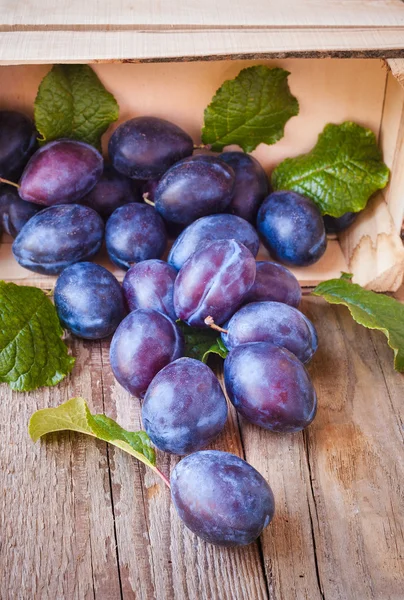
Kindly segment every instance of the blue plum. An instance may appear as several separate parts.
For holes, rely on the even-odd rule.
[[[129,310],[132,311],[141,308],[149,308],[161,312],[174,320],[176,319],[173,303],[173,299],[174,283],[178,272],[170,265],[163,261],[155,259],[150,259],[139,263],[130,268],[127,272],[123,281],[123,291]]]
[[[193,151],[193,140],[186,132],[176,125],[168,121],[156,117],[146,116],[134,118],[123,123],[117,128],[110,140],[108,149],[110,158],[115,169],[122,174],[132,178],[145,180],[158,178],[174,164],[181,159],[191,155]]]
[[[256,540],[263,530],[273,518],[275,506],[272,490],[260,473],[240,458],[230,453],[211,450],[204,450],[192,454],[182,459],[173,470],[171,477],[171,496],[178,515],[187,527],[198,536],[210,543],[223,546],[244,546]]]
[[[288,191],[279,191],[271,194],[265,199],[259,210],[257,220],[257,227],[263,242],[273,258],[288,265],[307,266],[317,262],[325,252],[327,241],[323,220],[320,211],[311,200],[299,194]]]
[[[279,264],[269,261],[257,261],[256,266],[256,275],[255,282],[245,298],[245,303],[264,301],[272,301],[281,302],[297,308],[300,303],[302,294],[300,284],[294,275],[285,267]]]
[[[171,222],[187,225],[199,218],[211,214],[225,212],[230,203],[233,191],[235,179],[234,171],[224,162],[214,156],[206,155],[196,155],[178,162],[163,175],[155,192],[155,207],[164,219]]]
[[[103,159],[100,153],[92,146],[83,142],[65,139],[61,139],[48,143],[35,152],[24,169],[20,182],[19,194],[22,199],[46,206],[61,204],[75,203],[83,198],[96,184],[102,176],[103,168]]]
[[[179,272],[174,285],[174,306],[177,317],[195,327],[208,327],[204,320],[208,317],[212,317],[217,324],[222,324],[232,315],[242,303],[245,296],[253,284],[255,277],[256,269],[254,257],[246,247],[235,240],[219,240],[210,243],[194,254],[187,260]]]
[[[55,307],[62,325],[76,336],[87,339],[102,339],[112,334],[125,316],[126,312],[122,290],[118,281],[108,270],[99,265],[88,262],[82,262],[70,266],[63,270],[56,283],[54,294]]]
[[[359,214],[359,212],[356,213],[348,212],[340,217],[336,218],[329,215],[324,215],[323,217],[325,228],[327,234],[335,234],[340,232],[348,228],[355,221]]]
[[[155,376],[147,390],[142,407],[142,419],[145,430],[156,447],[165,452],[182,455],[202,449],[215,439],[223,429],[227,419],[227,404],[218,380],[209,367],[197,360],[190,358],[180,358],[165,367]]]
[[[100,250],[103,238],[104,224],[100,216],[91,208],[79,205],[59,205],[42,210],[32,217],[21,230],[14,242],[12,248],[14,256],[21,266],[36,272],[48,275],[54,275],[59,273],[68,266],[79,261],[85,261],[91,258]]]
[[[259,238],[254,228],[246,221],[234,215],[224,214],[204,216],[188,226],[177,239],[172,247],[168,257],[168,262],[178,270],[182,267],[188,258],[197,250],[201,249],[212,241],[224,239],[234,239],[243,244],[250,250],[254,257],[257,255],[259,247]]]
[[[251,303],[244,306],[233,315],[227,326],[227,334],[222,333],[222,339],[229,351],[240,345],[251,342],[269,342],[277,346],[284,347],[297,356],[300,361],[307,362],[311,359],[317,348],[317,344],[313,337],[314,325],[308,326],[308,319],[300,311],[295,308],[283,303],[268,301]]]
[[[265,342],[257,342],[240,345],[233,349],[225,359],[224,368],[224,374],[226,390],[231,401],[237,410],[247,421],[271,431],[285,433],[301,431],[312,422],[316,414],[317,402],[316,394],[309,376],[303,364],[290,351]]]
[[[140,202],[141,198],[140,192],[135,186],[132,180],[119,173],[111,165],[105,165],[102,176],[95,186],[87,195],[82,198],[80,203],[91,207],[105,219],[109,217],[117,208],[131,202]]]
[[[37,134],[33,121],[21,113],[14,111],[0,111],[0,177],[11,180],[17,180],[20,176],[27,162],[37,147]]]
[[[150,309],[139,309],[130,313],[119,325],[112,339],[110,350],[110,363],[115,377],[122,386],[133,395],[137,397],[143,397],[151,381],[160,370],[171,362],[182,356],[184,347],[184,342],[182,334],[174,322],[164,314]]]
[[[224,152],[218,157],[232,167],[235,173],[235,185],[231,202],[228,209],[230,213],[234,214],[250,222],[255,224],[257,214],[259,207],[265,198],[269,193],[269,183],[268,178],[264,170],[258,161],[253,157],[242,152]]]
[[[15,238],[23,227],[35,214],[41,210],[41,207],[35,204],[24,201],[20,198],[17,189],[5,185],[0,187],[0,229],[3,228],[5,232]]]
[[[107,222],[105,235],[108,254],[113,262],[126,271],[134,263],[161,257],[165,250],[167,242],[167,235],[164,222],[153,207],[139,203],[131,203],[116,209]]]

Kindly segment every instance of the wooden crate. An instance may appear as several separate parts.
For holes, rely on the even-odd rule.
[[[391,367],[391,353],[382,335],[356,325],[343,307],[328,306],[318,298],[303,298],[303,309],[319,330],[320,348],[309,368],[319,396],[319,411],[310,429],[296,434],[276,436],[238,419],[232,406],[225,431],[213,447],[240,455],[262,472],[273,488],[277,503],[276,517],[257,542],[241,549],[216,548],[202,542],[182,527],[168,496],[152,472],[111,446],[73,434],[50,436],[35,447],[27,435],[27,422],[34,409],[55,406],[73,396],[84,395],[95,412],[104,412],[132,431],[141,428],[140,403],[116,384],[108,363],[108,343],[68,339],[78,363],[73,374],[56,387],[22,395],[0,386],[0,421],[3,425],[0,458],[0,597],[5,600],[64,600],[90,598],[101,600],[253,600],[402,600],[403,565],[402,490],[404,463],[402,458],[403,380]],[[372,200],[366,212],[340,240],[331,240],[325,257],[312,267],[295,271],[304,286],[353,270],[357,282],[377,290],[395,290],[401,284],[404,262],[400,233],[404,210],[404,4],[397,0],[202,0],[131,0],[87,0],[20,2],[0,0],[0,107],[31,111],[37,87],[51,63],[91,62],[104,84],[115,94],[121,108],[120,121],[139,114],[153,114],[171,119],[187,130],[198,143],[204,108],[219,85],[249,64],[280,65],[291,71],[290,86],[300,103],[300,115],[288,122],[285,136],[276,146],[261,146],[253,153],[269,172],[281,159],[309,150],[325,124],[351,119],[376,131],[392,176],[389,187]],[[38,276],[19,267],[10,256],[10,240],[0,246],[0,278],[50,287],[55,279]],[[158,462],[164,473],[172,470],[178,458],[158,453]]]
[[[404,172],[401,166],[404,160],[404,59],[400,59],[404,42],[404,5],[398,0],[380,3],[372,0],[325,3],[313,0],[308,1],[264,2],[257,0],[248,3],[248,12],[241,1],[206,1],[202,4],[176,0],[174,8],[165,3],[137,2],[135,10],[127,0],[111,3],[92,0],[85,3],[74,0],[56,8],[50,0],[41,3],[41,12],[28,3],[23,12],[11,0],[0,0],[1,16],[0,43],[0,108],[17,108],[31,114],[38,83],[50,68],[46,63],[65,62],[91,62],[106,87],[114,93],[120,105],[120,122],[135,115],[152,114],[169,119],[181,126],[199,142],[204,109],[222,82],[235,76],[243,67],[256,63],[281,66],[291,71],[290,86],[300,103],[300,115],[287,123],[285,137],[273,146],[260,145],[254,154],[268,172],[284,158],[310,150],[326,123],[352,120],[372,129],[377,135],[392,176],[388,188],[372,199],[364,213],[339,240],[330,240],[325,256],[312,267],[293,270],[303,285],[310,286],[346,271],[354,273],[354,281],[377,291],[394,291],[401,285],[404,269],[404,251],[400,237],[404,211]],[[29,282],[48,287],[54,280],[35,275],[18,266],[11,256],[11,239],[5,239],[0,247],[0,274],[3,279]],[[102,257],[101,261],[121,278],[123,274]],[[105,147],[114,126],[104,136]],[[262,248],[260,258],[268,256]]]

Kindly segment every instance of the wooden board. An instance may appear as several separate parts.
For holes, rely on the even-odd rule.
[[[276,517],[257,543],[243,549],[222,549],[204,544],[182,526],[170,502],[168,491],[141,465],[123,452],[78,434],[54,434],[34,446],[26,433],[29,416],[37,408],[56,405],[74,395],[84,395],[94,411],[103,411],[128,429],[140,428],[139,402],[128,395],[113,379],[108,363],[108,343],[68,341],[79,360],[72,375],[58,387],[28,394],[11,393],[5,385],[0,386],[0,531],[0,563],[1,567],[0,596],[4,600],[81,600],[150,599],[167,600],[352,600],[401,600],[404,574],[404,494],[403,409],[404,378],[392,370],[392,354],[381,333],[368,331],[353,322],[344,307],[330,307],[319,299],[304,299],[302,308],[313,320],[319,332],[320,348],[309,368],[318,393],[319,409],[315,421],[304,434],[274,435],[237,420],[232,410],[226,430],[213,446],[245,457],[270,481],[277,501]],[[177,460],[159,455],[160,468],[168,475]]]
[[[0,60],[3,64],[127,60],[189,60],[201,58],[284,55],[320,56],[329,55],[398,57],[403,55],[404,8],[400,0],[377,1],[371,0],[330,1],[326,3],[316,0],[266,0],[252,0],[247,7],[244,0],[207,0],[202,3],[190,0],[178,0],[170,3],[153,0],[138,0],[135,4],[126,0],[90,0],[84,3],[79,0],[57,3],[45,0],[39,4],[0,0]]]

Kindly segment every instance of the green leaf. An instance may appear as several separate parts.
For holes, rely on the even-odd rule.
[[[0,280],[0,382],[8,383],[11,389],[18,391],[30,391],[42,386],[53,386],[60,382],[73,368],[75,361],[73,357],[68,355],[68,349],[61,338],[63,331],[54,306],[47,295],[41,290],[34,287],[18,286],[12,283],[6,283]]]
[[[189,326],[181,320],[177,320],[177,324],[184,336],[185,346],[184,356],[196,359],[206,363],[210,354],[217,354],[223,358],[227,357],[228,351],[224,345],[218,332],[209,328],[195,328]]]
[[[92,415],[85,400],[79,397],[71,399],[55,408],[47,408],[36,411],[31,417],[28,428],[31,438],[35,442],[43,435],[53,432],[69,430],[87,434],[112,444],[122,449],[150,467],[155,470],[156,458],[150,439],[144,431],[130,432],[124,429],[113,420],[103,414]]]
[[[119,107],[113,95],[106,90],[93,70],[87,65],[72,65],[55,65],[42,81],[39,87],[34,106],[35,123],[38,131],[41,136],[40,143],[44,143],[61,138],[69,138],[89,143],[100,149],[101,145],[101,137],[112,121],[116,121],[119,115]]]
[[[341,304],[347,306],[352,316],[356,322],[370,329],[376,329],[382,331],[387,338],[389,346],[394,350],[394,366],[397,371],[404,371],[404,305],[391,297],[366,290],[360,286],[352,283],[345,278],[326,281],[318,285],[312,292],[314,296],[321,296],[328,302],[332,304]]]
[[[226,81],[219,88],[204,114],[204,126],[202,132],[202,140],[204,144],[210,144],[213,151],[221,151],[226,145],[237,144],[246,152],[252,152],[260,143],[273,144],[283,137],[285,124],[293,116],[297,115],[299,111],[298,101],[291,93],[287,82],[288,72],[280,68],[271,68],[261,65],[243,69],[235,79]]]
[[[389,178],[389,170],[382,160],[382,154],[377,145],[376,137],[372,131],[352,122],[345,122],[339,125],[328,124],[318,138],[316,145],[309,153],[292,158],[284,159],[272,173],[272,186],[274,190],[292,190],[310,198],[315,202],[323,214],[339,217],[348,212],[358,212],[364,208],[372,194],[386,186]]]

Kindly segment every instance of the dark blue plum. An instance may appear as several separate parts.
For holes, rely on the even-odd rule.
[[[259,210],[257,220],[257,227],[263,242],[273,258],[288,265],[307,266],[317,262],[325,252],[327,242],[323,219],[319,210],[311,200],[299,194],[288,191],[279,191],[271,194],[266,198]]]
[[[227,324],[227,334],[222,333],[222,339],[229,351],[240,345],[251,342],[269,342],[277,346],[286,348],[295,355],[301,361],[305,363],[311,359],[317,348],[317,337],[313,335],[314,327],[300,311],[293,307],[283,303],[268,301],[247,304],[235,313]]]
[[[25,168],[20,181],[19,193],[22,199],[42,205],[49,206],[60,204],[76,203],[92,190],[103,174],[103,159],[100,153],[92,146],[83,142],[65,139],[61,139],[48,143],[39,149],[31,158]]]
[[[216,438],[223,429],[227,419],[227,404],[218,380],[210,368],[198,360],[190,358],[180,358],[165,367],[155,376],[147,390],[142,407],[142,419],[144,428],[155,446],[162,451],[183,455],[204,448]]]
[[[174,283],[178,272],[170,265],[162,260],[152,259],[141,262],[135,265],[128,270],[123,281],[123,291],[129,310],[132,311],[141,308],[147,308],[159,311],[168,316],[174,320],[176,319],[173,303],[173,299]]]
[[[103,267],[89,262],[82,262],[67,267],[58,278],[54,292],[54,302],[60,320],[63,326],[78,337],[89,339],[102,339],[112,334],[125,316],[126,312],[122,290],[118,281],[110,272]]]
[[[191,326],[198,327],[208,327],[204,320],[209,316],[219,325],[225,322],[243,302],[245,296],[254,282],[256,270],[254,257],[246,247],[235,240],[219,240],[210,243],[194,254],[187,260],[179,272],[174,285],[174,306],[177,317]]]
[[[167,316],[157,311],[146,309],[139,309],[130,313],[119,325],[112,339],[110,350],[110,363],[115,377],[120,384],[135,397],[143,397],[151,381],[160,370],[171,362],[181,357],[184,349],[184,342],[182,334],[174,322]]]
[[[95,186],[87,195],[82,198],[81,203],[92,208],[97,212],[105,219],[107,218],[119,207],[132,202],[140,202],[141,198],[140,192],[135,186],[132,180],[119,173],[111,166],[108,165],[104,167],[102,176]]]
[[[235,185],[231,202],[228,209],[230,213],[234,214],[250,222],[255,224],[258,210],[261,204],[270,191],[268,178],[264,170],[258,161],[250,155],[242,152],[224,152],[218,157],[232,167],[235,173]]]
[[[226,391],[231,401],[237,410],[247,421],[264,428],[276,432],[287,433],[300,431],[309,425],[313,420],[316,414],[317,402],[316,394],[309,376],[303,364],[288,350],[263,342],[258,342],[240,345],[233,349],[225,359],[224,372]]]
[[[273,518],[275,506],[272,490],[261,474],[250,465],[237,456],[221,451],[206,450],[194,453],[181,460],[174,469],[171,476],[171,496],[178,515],[187,527],[198,536],[210,543],[223,546],[243,546],[255,541]]]
[[[234,239],[246,246],[255,258],[259,249],[259,238],[254,228],[246,221],[234,215],[223,214],[202,217],[187,227],[177,239],[172,247],[168,257],[168,262],[178,270],[183,266],[186,261],[194,252],[203,248],[210,242],[223,239]]]
[[[48,275],[55,275],[73,263],[89,260],[100,250],[103,238],[104,228],[103,220],[95,211],[88,207],[79,205],[59,205],[42,210],[32,217],[21,230],[14,242],[12,248],[14,256],[20,265],[35,272]]]
[[[164,222],[152,206],[139,203],[131,203],[116,209],[107,222],[105,235],[108,254],[113,262],[126,271],[133,264],[149,259],[160,258],[164,253],[167,243],[167,235]]]
[[[35,214],[41,210],[41,207],[35,204],[24,201],[20,199],[17,189],[6,185],[0,187],[0,230],[1,228],[8,234],[15,238],[23,227]]]
[[[201,217],[212,214],[225,212],[230,203],[233,191],[235,179],[234,171],[224,162],[214,156],[206,155],[197,155],[182,160],[169,169],[163,176],[155,192],[155,207],[164,219],[171,222],[187,225]]]
[[[134,118],[123,123],[117,128],[110,140],[108,150],[110,158],[115,169],[124,175],[136,179],[146,180],[159,178],[175,163],[181,159],[191,155],[193,151],[193,140],[186,132],[176,125],[160,118],[146,116]]]
[[[323,217],[325,228],[327,234],[335,234],[340,232],[348,228],[356,219],[359,214],[359,212],[356,213],[348,212],[340,217],[333,217],[329,215],[324,215]]]
[[[255,281],[245,300],[246,303],[264,301],[272,301],[281,302],[297,308],[300,303],[302,294],[300,284],[294,275],[285,267],[279,264],[269,261],[257,261],[256,266],[256,276]]]
[[[0,111],[0,177],[14,181],[19,179],[26,164],[37,147],[37,133],[33,121],[23,114],[15,111]]]

